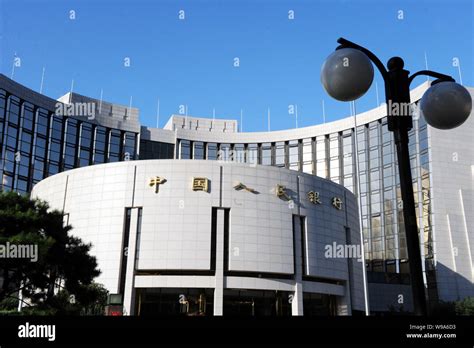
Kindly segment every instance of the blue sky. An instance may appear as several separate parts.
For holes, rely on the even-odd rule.
[[[295,118],[288,114],[288,104],[298,104],[299,127],[322,123],[322,99],[325,103],[326,121],[335,120],[349,115],[349,104],[333,100],[324,91],[320,82],[320,69],[324,59],[335,49],[337,38],[342,36],[372,50],[384,63],[393,55],[404,57],[406,68],[413,72],[425,68],[425,51],[429,68],[459,78],[458,70],[452,63],[455,57],[459,58],[464,85],[474,86],[473,27],[473,0],[324,0],[227,0],[158,1],[146,0],[74,0],[64,1],[42,0],[0,0],[0,72],[10,77],[15,53],[21,60],[21,66],[15,69],[13,79],[39,92],[43,66],[45,70],[43,93],[55,99],[69,91],[73,78],[75,92],[99,99],[102,88],[104,100],[128,105],[132,96],[132,106],[139,108],[142,125],[156,126],[157,100],[160,99],[160,126],[164,125],[170,114],[178,112],[180,105],[187,105],[190,115],[212,117],[212,109],[216,109],[216,118],[239,118],[243,108],[244,131],[261,131],[267,129],[267,108],[271,109],[271,130],[295,128]],[[358,112],[376,107],[375,82],[366,95],[357,101]],[[383,84],[377,72],[379,99],[383,101]],[[185,20],[178,19],[179,10],[184,10]],[[240,58],[240,67],[234,67],[234,58]],[[294,20],[287,18],[290,10],[294,10]],[[75,11],[75,20],[70,19],[70,10]],[[127,56],[130,60],[130,68],[124,65]],[[426,80],[420,76],[414,86]]]

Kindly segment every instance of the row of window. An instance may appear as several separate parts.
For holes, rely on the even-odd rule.
[[[68,169],[101,163],[135,159],[138,135],[134,133],[112,129],[84,122],[73,117],[62,117],[54,115],[52,111],[37,107],[12,95],[7,95],[4,91],[0,91],[0,153],[2,181],[1,190],[14,190],[24,193],[29,192],[34,184],[46,177]]]
[[[367,259],[403,258],[405,254],[403,220],[396,154],[392,134],[388,131],[386,120],[382,119],[350,130],[316,137],[279,142],[246,144],[212,143],[184,140],[178,140],[176,148],[171,144],[144,140],[140,142],[140,159],[169,158],[219,160],[277,166],[320,176],[341,184],[360,197],[363,233]],[[136,159],[138,134],[92,125],[72,117],[58,117],[48,111],[23,101],[0,90],[0,141],[2,189],[29,193],[33,184],[50,175],[69,169],[99,163]],[[409,134],[415,198],[420,226],[423,230],[426,256],[432,254],[431,239],[429,163],[427,126],[423,119],[419,119]]]
[[[396,152],[392,134],[388,129],[385,118],[353,129],[322,136],[281,142],[249,144],[207,143],[180,139],[176,151],[176,159],[203,159],[229,161],[277,166],[320,176],[341,184],[360,197],[363,232],[367,259],[402,259],[407,257]],[[426,122],[421,118],[410,133],[410,149],[412,157],[412,173],[414,182],[415,204],[421,207],[424,231],[430,230],[429,187],[428,148]],[[426,249],[429,249],[429,232],[427,232],[425,240]],[[422,177],[422,187],[418,190],[420,179]],[[417,197],[419,190],[423,192],[421,198]],[[417,145],[421,155],[417,156]],[[358,163],[354,160],[357,153]]]

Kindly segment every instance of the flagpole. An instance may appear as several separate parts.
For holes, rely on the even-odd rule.
[[[103,89],[101,88],[100,98],[99,107],[99,115],[101,112],[101,110],[103,98]]]
[[[15,68],[16,61],[17,55],[16,51],[14,54],[13,64],[12,65],[11,79],[13,79]]]
[[[459,77],[459,81],[460,85],[463,85],[461,71],[460,65],[460,61],[461,60],[457,59],[457,65]]]
[[[72,79],[71,84],[70,93],[69,100],[69,104],[71,104],[72,100],[72,96],[74,85],[74,79]]]
[[[428,66],[428,62],[426,50],[424,53],[425,65],[425,69],[428,70],[429,70]],[[429,75],[425,75],[427,76],[427,81],[431,80],[430,79]]]
[[[45,67],[43,67],[42,71],[42,75],[41,80],[40,89],[39,93],[42,94],[43,88],[44,79],[45,71]]]

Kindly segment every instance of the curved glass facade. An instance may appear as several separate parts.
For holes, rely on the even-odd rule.
[[[34,97],[28,100],[0,88],[0,174],[2,178],[0,185],[0,190],[7,191],[14,190],[24,194],[30,192],[34,184],[46,177],[70,169],[95,164],[137,159],[137,150],[138,133],[103,126],[90,122],[85,117],[65,116],[57,116],[54,107],[47,108],[33,103]]]
[[[342,131],[306,138],[283,141],[255,143],[209,143],[184,139],[177,139],[178,148],[177,159],[202,159],[243,162],[277,166],[312,174],[329,179],[344,186],[360,198],[362,221],[367,269],[371,273],[383,273],[382,275],[370,274],[370,279],[376,282],[408,282],[407,254],[396,152],[393,135],[388,129],[386,116],[375,121]],[[427,259],[432,258],[430,207],[430,187],[427,130],[426,122],[421,118],[414,121],[414,127],[409,136],[413,183],[418,221],[422,233],[424,250]],[[234,156],[243,150],[248,156]],[[234,157],[229,159],[228,152],[233,151]],[[383,274],[399,274],[391,277]],[[209,155],[203,157],[204,152]]]

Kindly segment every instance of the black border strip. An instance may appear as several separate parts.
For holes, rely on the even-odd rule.
[[[214,276],[216,271],[212,270],[194,270],[190,269],[180,270],[174,270],[146,269],[135,270],[135,275],[138,276],[143,276],[164,275],[162,276],[169,275],[192,275],[190,276],[199,275],[210,275]]]

